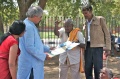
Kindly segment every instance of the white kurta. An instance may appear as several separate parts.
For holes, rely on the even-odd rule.
[[[68,68],[69,70],[69,67],[71,72],[72,78],[73,79],[80,79],[79,67],[80,63],[79,65],[80,59],[80,47],[78,46],[76,47],[75,48],[64,53],[60,54],[59,60],[60,62],[60,66],[59,64],[60,68],[60,79],[67,79]],[[59,31],[60,36],[59,36],[61,40],[61,43],[63,43],[67,41],[68,39],[68,37],[66,33],[65,34],[65,29],[63,28],[62,27]],[[77,37],[79,41],[79,43],[85,43],[85,42],[82,32],[78,31],[77,36]],[[67,58],[67,62],[66,64],[66,60]]]
[[[67,56],[70,62],[70,64],[76,64],[80,62],[80,47],[78,46],[73,49],[62,54],[60,54],[60,59],[59,57],[60,62],[64,64],[65,60],[66,62],[66,58]],[[59,36],[61,40],[61,43],[63,43],[67,41],[68,39],[68,37],[66,33],[65,34],[65,29],[63,28],[62,27],[59,31],[60,35]],[[78,31],[77,35],[79,42],[79,43],[83,43],[84,45],[85,41],[85,40],[83,36],[82,32]]]

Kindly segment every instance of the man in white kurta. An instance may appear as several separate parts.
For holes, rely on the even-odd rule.
[[[80,63],[80,47],[79,46],[75,47],[75,48],[64,53],[60,54],[59,60],[60,64],[59,67],[60,65],[60,79],[67,79],[67,74],[69,67],[71,72],[72,78],[73,79],[80,79],[79,66],[80,66],[79,61]],[[67,30],[70,30],[71,29],[72,32],[73,26],[71,26],[73,22],[72,23],[71,19],[67,19],[65,23],[64,27],[58,30],[59,33],[58,33],[60,40],[61,38],[61,43],[63,43],[67,41],[69,36],[68,37],[68,33],[65,31]],[[82,32],[78,31],[77,33],[77,37],[79,42],[80,43],[84,44],[85,42]],[[56,26],[55,28],[57,28]],[[70,29],[68,29],[69,27]],[[65,29],[66,27],[66,30]]]

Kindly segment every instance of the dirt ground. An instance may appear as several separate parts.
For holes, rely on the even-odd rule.
[[[58,62],[59,56],[55,56],[57,57],[53,57],[52,59],[48,60],[45,61],[45,67],[44,65],[45,73],[45,79],[59,79],[59,60]],[[120,52],[115,53],[115,56],[114,57],[108,56],[107,67],[111,69],[114,74],[114,77],[118,77],[118,79],[120,79]],[[81,75],[81,79],[85,79],[85,77],[84,73],[80,73]],[[68,79],[71,79],[71,76],[69,72],[68,73]],[[106,63],[106,61],[103,62]]]

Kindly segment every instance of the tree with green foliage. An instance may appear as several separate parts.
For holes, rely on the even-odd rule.
[[[0,13],[0,33],[4,33],[4,30],[7,30],[5,29],[3,29],[3,25],[4,26],[7,26],[5,27],[4,28],[6,28],[7,27],[9,23],[11,23],[13,20],[18,18],[18,10],[16,9],[18,9],[14,2],[11,0],[0,0],[0,10],[1,8]]]
[[[80,3],[80,0],[76,0],[76,2],[72,2],[72,0],[56,0],[58,1],[54,0],[48,0],[47,3],[47,4],[45,8],[47,10],[48,10],[50,16],[58,16],[71,17],[75,17],[79,15],[80,5],[81,1]]]
[[[11,24],[15,19],[19,19],[19,18],[23,20],[26,18],[26,12],[27,10],[33,3],[38,2],[37,5],[40,5],[44,10],[44,8],[46,4],[47,0],[17,0],[17,2],[14,2],[14,0],[0,0],[0,10],[1,8],[0,13],[0,33],[4,33],[4,30],[7,30],[5,31],[9,30],[7,29],[10,23]],[[4,27],[4,29],[2,28]]]
[[[81,0],[56,0],[58,1],[54,0],[17,0],[16,3],[12,0],[0,0],[0,5],[1,3],[0,7],[1,11],[0,9],[0,31],[3,32],[4,32],[3,27],[3,25],[5,29],[10,23],[11,25],[11,22],[14,22],[12,21],[19,18],[23,20],[26,18],[26,12],[28,8],[32,5],[37,5],[41,6],[41,7],[49,12],[48,16],[57,17],[61,17],[59,16],[65,17],[69,17],[74,18],[79,17],[83,17],[82,13],[81,12]],[[90,2],[92,6],[93,4],[94,12],[97,15],[101,15],[108,18],[108,20],[112,18],[110,17],[116,17],[113,19],[117,19],[117,21],[119,21],[119,17],[117,17],[120,15],[120,5],[119,7],[120,0],[89,0],[89,2]],[[71,2],[74,1],[76,2]],[[115,15],[119,15],[117,16]]]
[[[36,2],[37,2],[37,5],[41,6],[41,7],[43,10],[46,4],[47,0],[17,0],[17,1],[19,8],[20,15],[20,19],[24,20],[26,17],[26,12],[31,5]]]

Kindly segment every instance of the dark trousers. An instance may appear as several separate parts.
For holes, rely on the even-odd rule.
[[[92,71],[94,67],[94,79],[99,79],[100,70],[103,68],[103,47],[90,47],[90,43],[88,41],[87,46],[85,52],[85,71],[86,79],[93,79]]]

